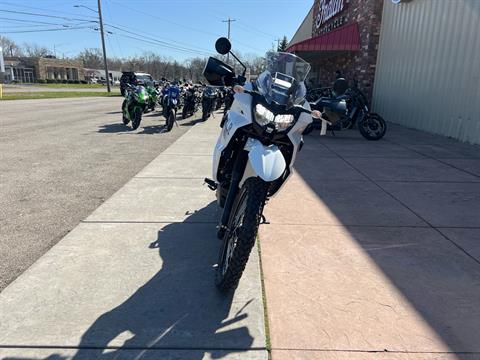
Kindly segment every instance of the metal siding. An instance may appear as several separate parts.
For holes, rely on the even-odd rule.
[[[295,44],[310,38],[312,37],[313,17],[313,4],[309,12],[296,32],[292,38],[288,45],[288,47],[290,47]]]
[[[381,30],[373,97],[373,108],[388,121],[427,131],[452,137],[463,141],[480,144],[480,0],[414,0],[396,5],[389,1],[384,2]]]

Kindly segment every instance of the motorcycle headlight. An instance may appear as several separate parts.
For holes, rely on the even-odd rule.
[[[288,114],[276,115],[268,109],[260,104],[255,105],[255,120],[259,125],[264,126],[268,125],[269,123],[273,123],[276,129],[277,130],[282,131],[288,128],[294,121],[294,116]]]

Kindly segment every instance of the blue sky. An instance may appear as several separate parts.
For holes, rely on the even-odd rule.
[[[127,57],[149,51],[180,61],[198,55],[205,55],[213,51],[215,39],[221,35],[226,36],[227,24],[221,21],[230,17],[237,20],[231,24],[231,36],[234,49],[243,54],[251,53],[261,55],[272,46],[276,39],[285,35],[290,39],[306,15],[314,0],[143,0],[102,0],[102,10],[106,29],[113,34],[107,34],[107,51],[110,57]],[[85,8],[75,8],[74,5],[83,5],[96,10],[97,0],[0,0],[0,31],[0,35],[6,36],[19,43],[30,42],[45,46],[53,50],[55,46],[57,56],[74,56],[83,49],[100,46],[99,33],[92,28],[99,27],[95,22],[97,14]],[[21,14],[17,12],[51,15],[49,17]],[[41,30],[65,28],[61,31],[41,31]],[[19,31],[34,31],[25,33],[11,33]]]

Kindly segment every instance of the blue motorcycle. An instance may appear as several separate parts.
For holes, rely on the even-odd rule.
[[[174,123],[178,126],[178,124],[176,120],[176,116],[180,94],[180,89],[175,84],[164,89],[163,94],[164,92],[163,103],[163,115],[166,119],[166,131],[168,132],[172,130]]]

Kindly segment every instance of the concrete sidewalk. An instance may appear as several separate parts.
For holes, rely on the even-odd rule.
[[[327,359],[350,360],[384,359],[389,360],[426,360],[480,359],[480,147],[462,144],[449,139],[391,125],[384,140],[377,142],[367,142],[356,131],[342,132],[335,137],[320,137],[316,134],[306,137],[305,146],[298,158],[295,173],[280,194],[268,204],[264,213],[271,224],[261,226],[262,258],[273,360]]]
[[[220,244],[215,235],[218,216],[214,195],[203,183],[203,178],[210,175],[212,150],[219,130],[220,114],[216,118],[196,125],[151,163],[17,279],[0,294],[0,359],[191,359],[266,359],[263,305],[257,251],[253,253],[235,296],[222,296],[214,286],[214,269]]]

